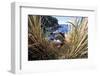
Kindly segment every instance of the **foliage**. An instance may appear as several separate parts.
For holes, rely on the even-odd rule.
[[[55,50],[57,49],[53,49],[56,47],[53,47],[52,43],[49,43],[45,38],[43,34],[43,29],[42,31],[40,24],[41,26],[41,21],[40,16],[31,16],[31,14],[28,18],[28,59],[30,60],[34,60],[49,59],[56,59],[57,55],[56,57],[56,51]]]
[[[88,56],[88,30],[87,26],[88,20],[87,18],[83,17],[80,23],[80,25],[78,22],[74,23],[68,22],[71,23],[73,27],[72,26],[72,30],[68,35],[68,37],[67,35],[65,39],[70,45],[70,51],[68,57],[71,58],[87,58]]]
[[[45,28],[50,28],[51,26],[52,30],[53,30],[57,28],[58,26],[58,20],[55,18],[51,16],[41,16],[41,26],[45,35],[46,31],[47,32],[49,31]]]

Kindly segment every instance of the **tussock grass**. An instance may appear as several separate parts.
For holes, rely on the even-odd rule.
[[[72,31],[71,31],[66,35],[65,36],[64,43],[59,49],[56,45],[55,47],[55,43],[48,41],[45,37],[43,33],[43,31],[41,27],[41,17],[39,16],[35,16],[29,15],[28,18],[28,60],[41,60],[56,59],[70,59],[83,58],[87,58],[88,56],[88,36],[87,32],[88,34],[87,28],[88,30],[87,25],[88,21],[87,18],[83,18],[78,26],[78,23],[76,23],[68,22],[70,23],[72,27]]]
[[[65,39],[67,42],[69,40],[70,47],[70,51],[68,55],[69,58],[87,58],[88,56],[88,30],[87,26],[88,20],[87,18],[82,18],[80,25],[79,26],[77,22],[76,24],[74,23],[68,22],[71,23],[73,27],[72,26],[72,30]]]

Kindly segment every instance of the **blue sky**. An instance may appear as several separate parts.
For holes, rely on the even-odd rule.
[[[66,23],[68,19],[68,17],[62,16],[52,16],[58,19],[58,23],[61,24],[66,24]]]
[[[67,27],[69,26],[65,26],[69,24],[67,22],[71,21],[72,22],[77,19],[77,20],[81,20],[82,17],[80,16],[52,16],[58,19],[58,24],[66,24],[64,25],[56,31],[62,32],[65,33],[63,32],[68,32],[68,28],[69,30],[71,29]]]
[[[61,24],[68,24],[66,23],[70,20],[68,19],[75,18],[80,18],[82,17],[74,16],[52,16],[58,19],[58,23]]]

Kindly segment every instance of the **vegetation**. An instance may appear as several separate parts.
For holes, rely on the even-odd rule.
[[[49,16],[40,16],[41,18],[41,27],[43,30],[44,35],[45,35],[47,38],[49,34],[50,36],[50,32],[51,28],[53,32],[54,31],[58,28],[58,21],[55,17]]]
[[[77,22],[71,23],[73,22],[67,22],[71,24],[72,30],[67,34],[66,34],[64,39],[63,40],[63,45],[61,47],[57,47],[55,43],[51,41],[49,41],[45,38],[44,33],[44,29],[43,31],[41,24],[42,26],[41,21],[41,16],[35,16],[29,15],[28,18],[28,60],[43,60],[58,59],[70,59],[83,58],[87,58],[88,56],[88,34],[86,33],[88,33],[87,29],[88,31],[87,25],[88,21],[87,18],[81,18],[83,19],[79,22]]]

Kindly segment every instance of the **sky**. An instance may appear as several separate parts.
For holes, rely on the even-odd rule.
[[[74,16],[52,16],[58,19],[58,24],[67,24],[68,21],[73,21],[77,18],[81,18],[82,17]]]
[[[66,24],[66,23],[68,19],[67,17],[57,16],[53,16],[58,19],[58,23],[61,24]]]
[[[57,18],[58,22],[58,24],[64,24],[62,27],[57,30],[57,31],[64,32],[62,33],[68,32],[69,29],[70,31],[70,27],[68,27],[69,23],[67,22],[73,22],[73,24],[76,20],[80,20],[79,21],[83,18],[80,16],[52,16],[56,18]],[[67,25],[67,26],[66,27],[66,25]]]

